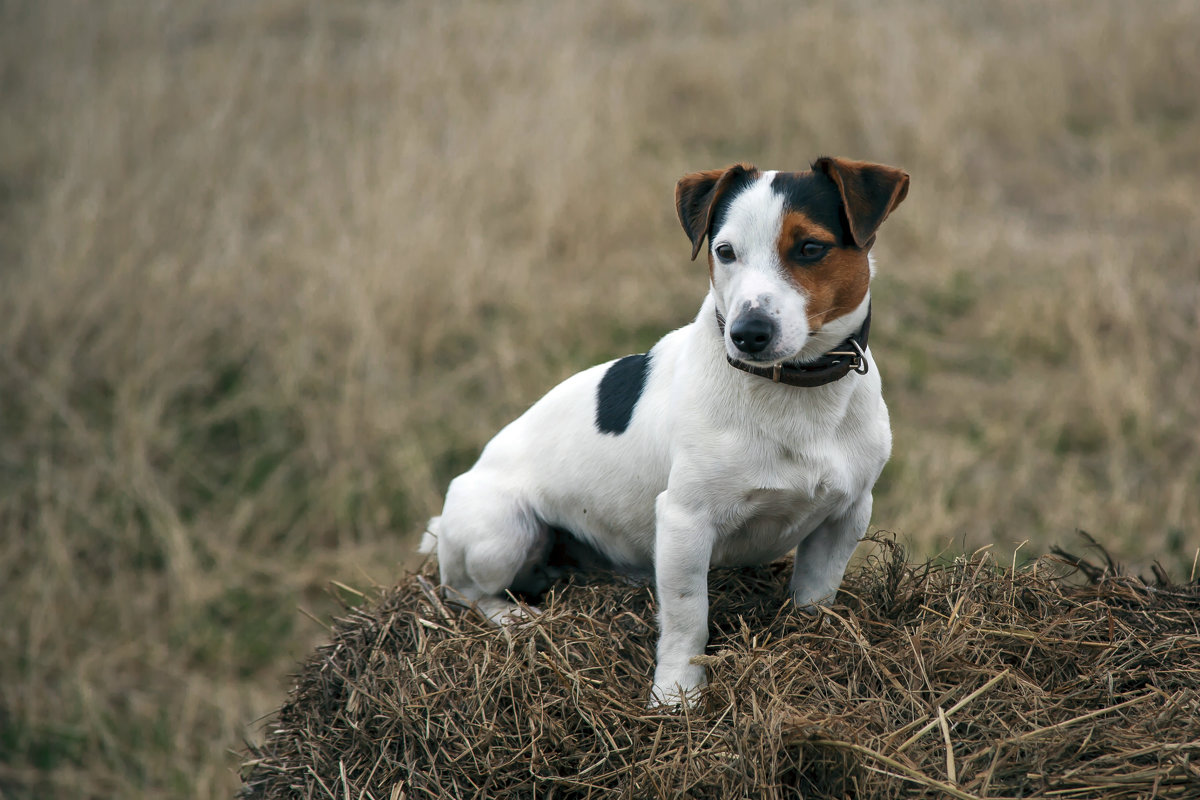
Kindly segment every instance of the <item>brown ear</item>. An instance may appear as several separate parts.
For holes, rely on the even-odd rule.
[[[869,247],[876,231],[886,218],[906,197],[909,185],[909,174],[903,170],[879,164],[826,157],[821,157],[812,166],[814,171],[826,173],[834,182],[841,196],[852,238],[858,248]]]
[[[678,181],[675,192],[676,206],[679,219],[693,246],[691,258],[696,259],[705,236],[709,234],[714,210],[719,199],[738,177],[755,172],[754,166],[738,163],[724,169],[702,171],[686,175]]]

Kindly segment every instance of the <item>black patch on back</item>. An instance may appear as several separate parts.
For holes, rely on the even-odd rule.
[[[613,363],[605,373],[598,385],[595,424],[600,433],[619,435],[627,429],[645,385],[650,366],[651,357],[648,353],[627,356]]]
[[[787,173],[776,173],[772,183],[773,190],[782,195],[785,201],[785,211],[792,210],[802,212],[816,223],[830,230],[842,244],[854,244],[850,234],[840,193],[835,183],[826,174],[815,172]]]

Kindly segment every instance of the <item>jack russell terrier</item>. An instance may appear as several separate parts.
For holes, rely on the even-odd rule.
[[[664,336],[650,351],[595,366],[566,379],[490,440],[473,468],[450,482],[441,516],[431,520],[422,550],[436,548],[442,584],[500,624],[525,613],[509,593],[538,594],[566,567],[597,567],[654,576],[660,628],[651,706],[691,702],[706,683],[705,668],[692,662],[708,640],[707,574],[711,566],[760,565],[795,551],[790,590],[795,605],[810,612],[832,600],[872,513],[872,489],[891,451],[891,433],[878,372],[867,346],[874,265],[869,253],[881,222],[906,198],[910,176],[899,168],[823,156],[804,172],[761,171],[744,164],[686,175],[676,184],[676,210],[696,257],[707,237],[710,290],[694,322]]]

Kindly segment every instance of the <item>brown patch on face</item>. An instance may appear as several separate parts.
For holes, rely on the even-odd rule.
[[[827,323],[857,308],[866,295],[870,277],[867,250],[841,246],[835,234],[800,211],[790,211],[785,214],[778,243],[780,262],[790,278],[809,297],[806,311],[811,333],[815,333]],[[802,257],[802,249],[808,241],[828,246],[823,255],[811,260]]]

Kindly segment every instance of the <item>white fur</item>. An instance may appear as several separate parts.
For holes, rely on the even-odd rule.
[[[862,324],[869,300],[809,338],[805,296],[785,277],[776,252],[784,206],[765,175],[735,198],[709,246],[730,242],[739,256],[736,270],[715,262],[712,288],[694,322],[663,337],[651,351],[651,367],[628,429],[620,435],[599,433],[595,424],[597,386],[612,362],[570,376],[494,437],[471,469],[450,483],[442,516],[431,521],[426,546],[436,542],[442,581],[497,620],[511,616],[514,606],[503,598],[514,577],[545,556],[551,527],[567,530],[630,571],[654,571],[660,610],[658,661],[651,694],[652,703],[682,703],[706,683],[704,668],[690,662],[707,644],[707,574],[710,567],[766,563],[794,550],[795,565],[790,587],[795,604],[807,608],[830,601],[870,517],[872,488],[889,455],[892,439],[878,372],[868,350],[869,370],[814,389],[779,385],[730,367],[725,356],[739,353],[715,322],[719,307],[731,324],[744,306],[768,309],[780,329],[766,360],[810,359],[833,347]]]

